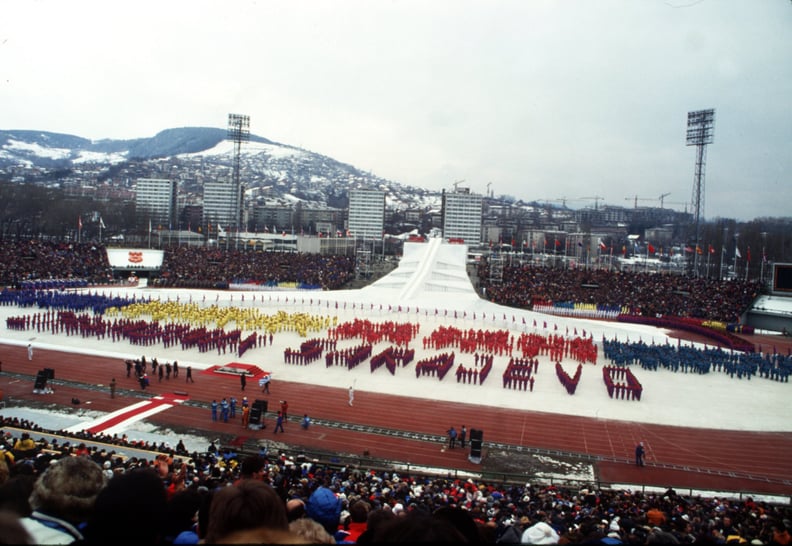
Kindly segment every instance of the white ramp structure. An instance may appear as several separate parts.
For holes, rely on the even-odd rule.
[[[392,301],[403,302],[425,302],[429,299],[452,300],[456,303],[466,300],[470,302],[480,300],[466,272],[467,245],[445,243],[439,238],[434,238],[425,243],[405,242],[403,255],[396,270],[361,290],[361,297],[368,292],[376,292],[381,296],[385,296]]]

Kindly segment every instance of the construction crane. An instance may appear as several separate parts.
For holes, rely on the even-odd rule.
[[[455,193],[458,189],[458,185],[466,181],[463,178],[462,180],[458,180],[453,183]]]
[[[566,201],[571,200],[566,197],[561,197],[563,198],[551,199],[543,199],[539,201],[547,203],[556,202],[560,202],[565,209],[566,207]]]
[[[680,205],[684,206],[685,212],[687,212],[688,206],[691,203],[685,202],[669,202],[665,204],[674,205]]]
[[[640,198],[636,195],[633,197],[626,197],[625,200],[630,201],[630,200],[634,200],[634,208],[638,208],[638,202],[639,200],[644,201],[653,201],[656,199],[652,198]]]
[[[594,200],[595,208],[596,211],[598,208],[598,201],[604,199],[604,197],[598,196],[594,196],[592,197],[582,197],[578,199],[581,200],[587,200],[591,199]]]
[[[660,208],[663,208],[664,200],[670,193],[663,193],[659,197],[655,198],[640,198],[636,195],[633,197],[626,197],[625,200],[634,200],[634,208],[638,208],[638,200],[645,201],[660,201]]]
[[[490,188],[492,184],[492,182],[488,182],[487,185],[487,197],[492,197],[490,193]]]

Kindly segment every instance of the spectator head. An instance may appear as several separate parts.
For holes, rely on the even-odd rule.
[[[34,540],[22,524],[19,517],[15,512],[4,510],[0,510],[0,544],[35,544]]]
[[[450,542],[460,544],[469,543],[468,538],[447,519],[440,517],[436,517],[422,510],[412,510],[404,516],[396,517],[376,527],[372,533],[370,542],[367,537],[364,543],[404,542],[417,543],[437,543]]]
[[[333,491],[326,487],[320,486],[311,494],[306,505],[306,515],[319,523],[331,534],[335,532],[339,524],[342,508],[342,502]]]
[[[85,538],[91,544],[109,544],[119,540],[135,544],[154,544],[162,541],[167,507],[167,495],[163,482],[155,470],[148,468],[140,468],[114,476],[97,496],[96,505],[85,531]]]
[[[477,543],[482,541],[478,527],[472,516],[470,511],[455,507],[443,507],[436,510],[433,515],[434,518],[447,521],[465,536],[467,542],[472,543]]]
[[[358,500],[353,502],[349,508],[349,512],[351,521],[357,523],[366,523],[371,509],[371,505],[367,502],[363,500]]]
[[[108,482],[101,467],[90,458],[77,456],[62,458],[53,463],[39,478],[34,485],[30,498],[30,505],[33,510],[39,510],[73,523],[81,523],[87,520],[93,511],[98,495]]]
[[[312,544],[335,544],[336,540],[321,524],[310,518],[299,518],[289,523],[289,529],[294,535],[303,539]]]
[[[32,492],[36,479],[34,475],[19,474],[12,477],[0,486],[0,510],[7,510],[15,513],[20,517],[24,517],[29,516],[32,511],[29,502],[29,498]]]
[[[248,479],[260,479],[265,469],[266,461],[258,455],[250,455],[243,459],[241,466],[240,477]]]
[[[273,487],[263,482],[255,480],[243,480],[237,484],[221,488],[214,494],[209,510],[208,525],[205,538],[205,543],[258,542],[283,542],[285,538],[290,536],[285,506]]]
[[[558,544],[561,536],[548,524],[544,522],[539,522],[525,529],[522,535],[521,542],[524,544]]]
[[[290,522],[304,517],[306,513],[305,503],[302,499],[295,498],[289,499],[286,503],[287,517]]]

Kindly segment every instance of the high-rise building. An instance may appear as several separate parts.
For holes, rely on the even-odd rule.
[[[242,224],[242,216],[243,188],[228,182],[208,182],[204,182],[203,200],[203,225],[212,226],[211,232],[216,232],[218,226],[226,231],[237,231]]]
[[[380,190],[369,190],[358,189],[349,191],[349,213],[347,226],[350,234],[356,238],[371,239],[381,239],[383,235],[385,212],[385,192]]]
[[[442,220],[443,238],[447,240],[452,239],[461,239],[470,246],[477,246],[481,243],[483,203],[483,196],[464,191],[446,192],[444,189],[442,196]]]
[[[136,210],[137,220],[140,225],[150,224],[153,229],[172,229],[176,227],[178,218],[177,205],[177,181],[167,179],[150,179],[142,178],[136,180]]]

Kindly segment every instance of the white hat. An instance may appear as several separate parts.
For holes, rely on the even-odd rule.
[[[404,506],[400,503],[398,503],[393,506],[392,511],[393,513],[397,515],[403,512],[404,512]]]
[[[560,538],[557,532],[548,524],[544,522],[539,522],[524,531],[521,538],[521,542],[525,544],[556,544],[559,542]]]

